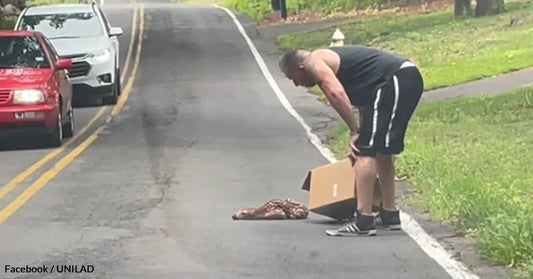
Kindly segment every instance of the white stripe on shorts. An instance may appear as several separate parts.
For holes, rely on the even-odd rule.
[[[390,138],[390,134],[395,116],[398,103],[399,95],[399,87],[398,80],[396,75],[393,76],[394,86],[394,93],[395,91],[394,97],[394,101],[393,105],[389,124],[387,133],[386,134],[385,143],[385,147],[388,148],[389,146]]]
[[[373,109],[374,109],[372,125],[372,132],[369,144],[370,147],[373,147],[374,143],[375,136],[377,131],[378,119],[378,106],[381,96],[381,88],[377,91],[376,95],[376,99],[375,100]]]

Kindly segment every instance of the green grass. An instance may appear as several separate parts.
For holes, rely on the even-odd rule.
[[[416,189],[416,194],[402,202],[427,212],[436,220],[453,226],[474,239],[479,252],[492,263],[517,267],[514,278],[533,278],[533,204],[531,200],[533,196],[533,165],[530,161],[533,151],[533,88],[528,88],[489,98],[463,98],[420,105],[407,132],[406,150],[397,160],[398,176],[407,176]],[[529,3],[507,3],[508,13],[482,18],[468,18],[455,20],[451,11],[405,16],[389,16],[345,24],[340,27],[346,37],[345,44],[359,44],[375,46],[400,53],[413,59],[419,65],[424,76],[426,90],[452,85],[533,66],[533,45],[526,38],[533,36],[533,5]],[[279,37],[280,49],[302,48],[307,49],[328,46],[334,28],[303,34]],[[339,158],[347,156],[348,132],[345,125],[341,124],[332,134],[330,147]],[[309,90],[327,104],[325,97],[316,86]],[[522,17],[522,24],[509,26],[510,17]]]
[[[402,16],[388,16],[363,20],[353,23],[346,23],[340,26],[346,37],[345,44],[359,44],[372,46],[396,52],[412,59],[418,64],[425,79],[425,90],[454,85],[533,66],[533,44],[527,38],[533,38],[533,3],[529,2],[507,3],[508,12],[498,15],[479,18],[470,17],[455,20],[451,10],[424,14],[418,14]],[[312,49],[329,45],[334,28],[329,28],[307,33],[281,36],[278,41],[281,50],[297,48]],[[509,25],[511,17],[521,17],[524,23],[513,26]]]
[[[225,7],[231,8],[235,9],[244,14],[261,23],[265,17],[268,13],[272,11],[270,1],[252,0],[227,0],[224,4]]]
[[[329,105],[329,102],[323,93],[318,86],[315,86],[311,88],[310,87],[309,92],[317,96],[318,100],[319,100],[324,103]]]
[[[215,4],[220,5],[224,5],[226,0],[171,0],[172,2],[190,5],[210,5]]]
[[[287,7],[287,11],[289,15],[297,14],[304,11],[313,12],[321,14],[329,14],[333,12],[338,12],[351,11],[362,8],[379,5],[387,5],[395,1],[389,0],[330,0],[326,1],[322,0],[287,0],[286,3]],[[271,1],[269,0],[227,0],[225,5],[230,8],[233,8],[247,15],[255,20],[260,22],[264,19],[266,15],[272,12]]]
[[[475,238],[478,250],[494,264],[513,265],[521,268],[515,278],[533,278],[533,160],[533,87],[489,98],[473,97],[421,104],[415,113],[409,127],[406,140],[406,151],[397,158],[398,174],[407,176],[418,192],[403,202],[427,212],[436,220],[449,224]],[[334,139],[329,145],[338,157],[346,157],[348,133],[345,125],[341,125],[334,132]]]
[[[41,5],[58,4],[68,4],[79,3],[79,1],[77,0],[33,0],[27,2],[27,5]]]

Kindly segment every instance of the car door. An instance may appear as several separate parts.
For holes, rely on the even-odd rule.
[[[53,72],[57,83],[57,87],[60,92],[63,102],[63,106],[62,108],[65,113],[69,111],[72,99],[72,86],[69,79],[67,70],[58,70]],[[58,55],[56,50],[46,37],[43,36],[42,38],[52,64],[54,67],[58,59]]]
[[[111,36],[110,39],[114,49],[115,55],[116,64],[115,66],[118,70],[119,66],[118,64],[119,62],[118,57],[120,57],[119,54],[119,41],[117,37],[118,36]],[[99,13],[105,27],[108,37],[111,31],[111,26],[105,14],[102,9],[98,6],[98,13]]]

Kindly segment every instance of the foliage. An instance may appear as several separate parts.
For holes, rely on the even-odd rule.
[[[0,30],[13,30],[14,27],[16,23],[17,17],[11,16],[7,16],[0,13]]]
[[[296,14],[305,11],[315,12],[325,14],[336,12],[348,11],[356,9],[366,8],[371,6],[386,5],[394,3],[404,3],[407,1],[389,0],[286,0],[288,14]],[[238,10],[256,20],[260,21],[264,19],[264,17],[272,11],[271,1],[263,0],[227,0],[225,4],[228,7]]]
[[[459,19],[455,19],[452,11],[443,11],[425,14],[401,15],[396,15],[350,22],[343,24],[339,27],[346,37],[345,44],[360,44],[376,47],[395,52],[410,58],[419,65],[425,80],[425,90],[454,85],[533,66],[533,44],[523,38],[533,37],[533,3],[529,2],[521,3],[507,3],[507,13],[479,18],[470,17]],[[323,30],[313,31],[308,33],[280,36],[279,45],[282,50],[296,48],[312,49],[327,46],[330,42],[334,28],[328,28]],[[510,25],[511,19],[519,24]]]
[[[60,4],[65,4],[74,3],[78,3],[81,1],[77,0],[32,0],[27,2],[27,5],[41,5]]]

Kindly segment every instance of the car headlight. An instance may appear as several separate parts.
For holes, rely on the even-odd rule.
[[[14,90],[14,103],[19,104],[34,104],[44,102],[45,98],[44,94],[41,90],[35,89],[26,89],[22,90]]]
[[[104,60],[108,59],[111,53],[109,49],[106,49],[98,51],[88,54],[88,58],[100,60]]]

